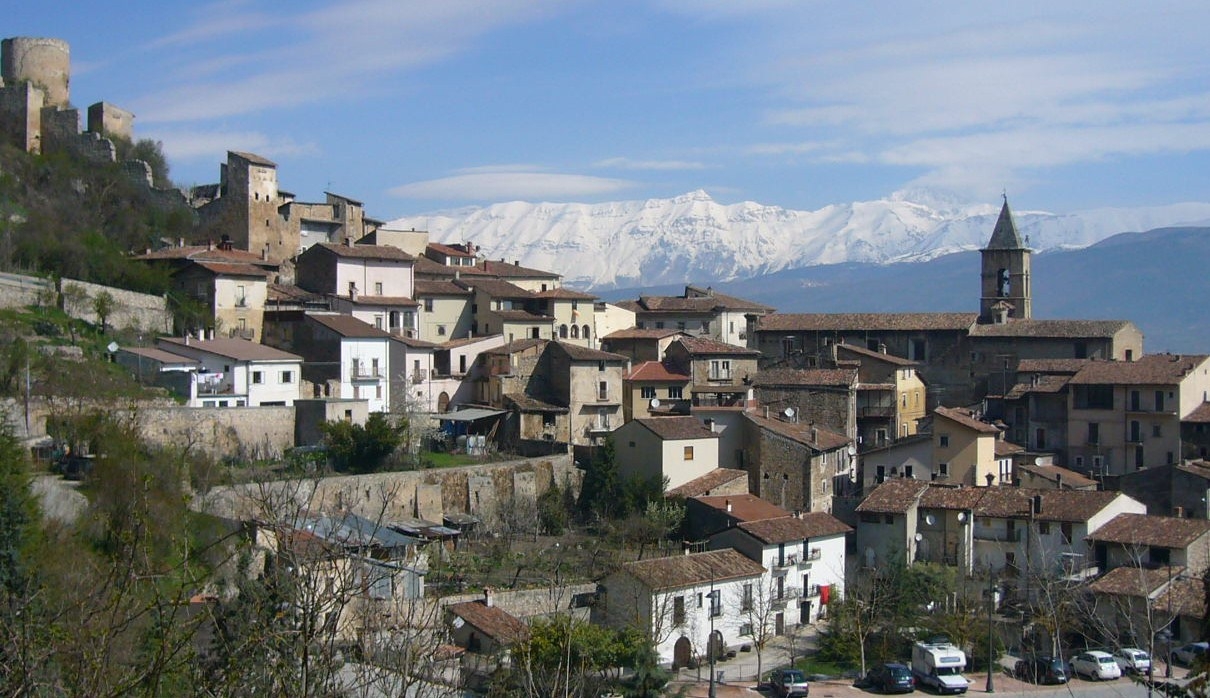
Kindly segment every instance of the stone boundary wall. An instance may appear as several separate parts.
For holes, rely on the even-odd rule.
[[[491,595],[493,604],[512,615],[522,619],[547,616],[557,613],[569,613],[583,620],[588,620],[590,604],[587,600],[596,595],[597,583],[589,583],[519,590],[492,590]],[[438,601],[443,607],[462,602],[481,600],[485,599],[484,592],[444,596]]]
[[[56,292],[53,282],[44,278],[0,272],[0,307],[7,308],[22,308],[27,306],[38,305],[41,301],[52,301]]]
[[[59,284],[59,294],[70,285],[80,286],[85,293],[85,300],[79,303],[71,303],[64,297],[62,301],[64,310],[72,317],[94,323],[99,320],[94,311],[93,300],[103,291],[107,292],[114,298],[114,309],[107,321],[112,326],[122,328],[141,329],[157,333],[172,333],[172,313],[168,308],[167,297],[147,294],[111,287],[73,279],[63,278]]]
[[[295,412],[293,407],[283,406],[236,407],[200,407],[164,406],[160,407],[141,407],[136,414],[140,434],[148,443],[164,447],[188,448],[215,458],[234,456],[255,460],[280,458],[286,450],[294,446],[294,432]]]
[[[462,467],[277,481],[214,489],[195,498],[195,507],[221,517],[236,520],[264,520],[267,516],[282,515],[296,509],[325,510],[344,509],[372,520],[385,522],[416,517],[439,521],[444,514],[469,513],[483,520],[483,530],[491,531],[499,524],[499,510],[510,505],[534,507],[537,497],[556,483],[578,495],[583,475],[567,453],[538,458]]]

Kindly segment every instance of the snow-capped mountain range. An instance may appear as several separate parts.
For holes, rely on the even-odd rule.
[[[672,198],[592,204],[510,202],[400,218],[386,224],[389,228],[428,230],[434,242],[473,242],[485,257],[519,262],[523,266],[560,272],[569,286],[595,290],[750,278],[787,269],[850,262],[877,263],[924,261],[949,253],[981,248],[990,237],[1001,203],[963,204],[944,194],[926,190],[904,191],[882,200],[833,205],[809,212],[747,202],[723,205],[701,190]],[[1115,234],[1178,225],[1205,225],[1210,219],[1210,203],[1186,203],[1155,207],[1099,209],[1064,215],[1013,208],[1018,229],[1036,252],[1084,247]]]

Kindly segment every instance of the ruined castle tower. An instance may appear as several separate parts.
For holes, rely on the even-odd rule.
[[[43,107],[68,108],[70,100],[70,51],[68,43],[59,39],[31,37],[6,38],[0,44],[0,76],[6,85],[27,82],[41,89],[44,95]]]

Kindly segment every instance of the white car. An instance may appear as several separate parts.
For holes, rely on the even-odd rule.
[[[1103,651],[1088,651],[1078,655],[1071,661],[1073,672],[1080,676],[1098,680],[1110,680],[1119,678],[1122,674],[1121,669],[1112,655]]]
[[[1145,674],[1151,669],[1151,659],[1147,652],[1137,648],[1121,648],[1114,653],[1113,656],[1123,674]]]

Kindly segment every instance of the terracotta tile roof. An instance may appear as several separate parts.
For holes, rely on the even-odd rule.
[[[1132,545],[1152,546],[1179,549],[1185,548],[1203,536],[1210,532],[1210,520],[1168,517],[1142,514],[1121,514],[1088,536],[1091,541]]]
[[[312,247],[323,249],[341,258],[383,260],[405,262],[412,262],[416,260],[414,256],[398,248],[387,245],[355,245],[351,246],[344,244],[320,242]]]
[[[228,151],[228,154],[236,156],[252,164],[267,167],[277,167],[276,163],[256,154],[238,151]]]
[[[996,439],[994,446],[994,453],[997,458],[1006,458],[1023,452],[1026,450],[1023,446],[1001,439]]]
[[[566,342],[556,341],[551,343],[563,350],[573,361],[596,361],[619,362],[628,362],[629,358],[624,355],[603,351]]]
[[[684,334],[681,330],[661,328],[660,329],[652,328],[629,328],[615,331],[601,338],[604,340],[655,339],[660,339],[679,334]]]
[[[416,279],[414,282],[414,295],[419,296],[467,296],[472,295],[472,292],[447,280],[432,280]]]
[[[275,268],[279,265],[264,260],[259,254],[243,250],[233,249],[227,250],[207,245],[189,245],[163,248],[141,255],[136,255],[134,259],[147,261],[164,260],[185,260],[255,264]]]
[[[1001,430],[994,425],[978,420],[971,411],[964,408],[953,408],[940,406],[934,409],[934,414],[944,417],[971,430],[981,433],[999,434]]]
[[[1071,378],[1070,384],[1090,384],[1103,385],[1107,384],[1146,385],[1177,385],[1193,371],[1203,366],[1209,357],[1201,355],[1150,354],[1133,361],[1092,361]]]
[[[506,403],[510,402],[524,412],[539,412],[565,414],[569,412],[568,407],[555,404],[527,395],[520,393],[507,393],[502,396],[505,399]]]
[[[396,335],[391,335],[391,340],[414,349],[435,349],[440,348],[444,345],[412,337],[409,337]]]
[[[486,277],[468,278],[455,279],[452,283],[469,290],[482,291],[493,298],[504,299],[528,299],[533,297],[533,293],[504,280]]]
[[[665,417],[643,418],[631,420],[646,428],[663,440],[681,440],[719,438],[719,434],[714,432],[701,421],[693,417],[687,416],[669,416]]]
[[[624,380],[633,381],[684,382],[691,380],[690,376],[676,372],[661,362],[651,361],[646,361],[635,366]]]
[[[884,513],[901,514],[907,512],[913,505],[917,504],[920,498],[929,487],[928,483],[910,478],[894,478],[886,481],[877,486],[856,508],[856,512],[867,513]]]
[[[1022,359],[1017,363],[1017,373],[1041,373],[1073,375],[1091,361],[1091,359]]]
[[[197,360],[179,355],[168,351],[151,347],[123,347],[119,349],[119,353],[128,353],[165,364],[195,366],[199,364]]]
[[[308,313],[305,317],[309,321],[323,326],[344,337],[351,338],[373,338],[390,339],[392,335],[350,315],[336,314],[317,314]]]
[[[578,300],[593,301],[599,297],[592,294],[562,287],[541,291],[534,292],[534,297],[539,298],[559,300]]]
[[[759,351],[735,345],[728,344],[704,337],[685,336],[674,341],[680,343],[692,355],[732,355],[755,356],[760,355]]]
[[[1117,498],[1127,496],[1119,492],[1109,491],[1075,490],[1021,490],[1028,495],[1040,494],[1042,498],[1041,510],[1034,518],[1039,521],[1066,522],[1078,523],[1087,521],[1113,503]]]
[[[324,302],[324,295],[307,291],[295,285],[279,284],[268,284],[267,295],[268,301],[283,302]]]
[[[771,544],[794,542],[848,533],[853,529],[826,512],[806,512],[799,518],[794,516],[738,523],[737,527],[750,534],[762,543]]]
[[[1038,490],[1026,490],[1013,487],[1002,486],[988,488],[984,487],[978,488],[981,496],[973,509],[976,516],[992,518],[1028,518],[1031,503],[1030,496],[1041,491]]]
[[[1110,338],[1123,329],[1131,326],[1131,322],[1120,320],[1058,320],[1016,319],[1010,318],[1008,322],[1003,324],[978,324],[971,327],[970,337],[1034,337],[1057,338]]]
[[[500,261],[485,260],[476,265],[484,274],[505,278],[536,278],[559,279],[560,275],[556,273],[524,267],[519,265]]]
[[[1038,375],[1037,379],[1018,383],[1010,389],[1005,398],[1010,400],[1019,399],[1029,394],[1056,394],[1062,392],[1067,386],[1070,380],[1070,375]]]
[[[458,247],[454,247],[444,244],[436,242],[429,242],[426,247],[431,250],[449,257],[470,258],[476,257],[474,253]]]
[[[1167,613],[1169,607],[1173,614],[1192,618],[1201,619],[1205,617],[1206,605],[1206,591],[1203,579],[1194,577],[1177,578],[1174,576],[1170,586],[1158,595],[1153,604],[1153,609]]]
[[[528,637],[528,626],[522,621],[494,605],[489,607],[481,600],[452,604],[446,607],[448,611],[476,628],[486,636],[502,644],[510,644]]]
[[[666,497],[679,497],[683,498],[708,496],[710,492],[718,488],[741,479],[746,481],[748,477],[747,471],[734,469],[716,468],[706,473],[664,493]]]
[[[445,278],[452,279],[464,277],[477,278],[484,278],[485,274],[480,268],[473,266],[448,266],[424,256],[420,256],[415,259],[414,266],[414,273],[417,278]]]
[[[972,510],[976,508],[988,490],[997,488],[956,487],[948,486],[929,486],[920,497],[920,508],[955,510]]]
[[[1058,482],[1061,476],[1064,487],[1082,487],[1097,486],[1097,481],[1075,471],[1053,465],[1040,465],[1023,464],[1015,466],[1020,470],[1052,482]]]
[[[764,567],[732,549],[722,550],[644,560],[625,564],[622,569],[653,591],[701,586],[716,582],[760,576],[766,571]]]
[[[1181,418],[1181,422],[1200,423],[1210,423],[1210,402],[1203,402],[1188,414]]]
[[[253,277],[264,279],[272,275],[272,273],[262,268],[250,264],[219,262],[192,260],[189,265],[199,267],[216,275],[227,276]],[[189,269],[188,265],[175,273],[180,273]]]
[[[495,315],[504,321],[525,322],[551,322],[555,319],[551,316],[522,309],[507,309],[492,311]]]
[[[793,517],[791,512],[753,494],[741,494],[739,495],[718,495],[695,497],[691,499],[706,506],[728,514],[732,518],[738,522],[748,522],[780,518]],[[732,509],[727,511],[728,504]]]
[[[842,434],[805,422],[790,422],[762,417],[750,412],[745,412],[744,417],[759,427],[807,446],[819,452],[827,452],[842,448],[851,443],[851,439]]]
[[[800,369],[778,368],[758,371],[753,380],[754,385],[760,387],[787,386],[841,386],[848,387],[857,385],[858,370],[854,368],[820,369]]]
[[[464,346],[487,341],[503,336],[499,334],[493,334],[491,335],[482,335],[463,337],[449,340],[438,345],[445,349],[455,349]],[[535,340],[541,342],[544,340]]]
[[[1193,460],[1174,465],[1176,469],[1210,481],[1210,462],[1203,460]]]
[[[507,355],[524,351],[538,347],[544,347],[550,340],[529,338],[525,338],[512,341],[500,346],[484,350],[482,354],[499,355]]]
[[[1088,589],[1095,593],[1119,596],[1142,597],[1149,598],[1168,584],[1170,579],[1179,575],[1185,569],[1181,567],[1151,569],[1130,566],[1114,568],[1090,584]]]
[[[836,344],[836,349],[838,356],[843,353],[851,353],[863,359],[869,358],[898,366],[907,367],[919,365],[919,362],[895,355],[879,351],[872,350],[855,345],[843,343]]]
[[[974,325],[978,317],[978,313],[840,313],[818,314],[785,314],[775,313],[758,319],[756,331],[904,331],[937,330],[966,331]]]
[[[707,289],[699,289],[690,285],[683,296],[642,296],[636,301],[622,301],[618,305],[626,304],[627,309],[641,313],[696,314],[714,313],[722,310],[772,312],[773,308],[751,301],[723,294]]]
[[[171,351],[179,347],[187,347],[240,361],[290,361],[301,362],[303,357],[251,341],[234,338],[218,338],[206,340],[189,339],[187,343],[184,338],[169,337],[157,339],[157,342],[162,344],[164,349]]]

